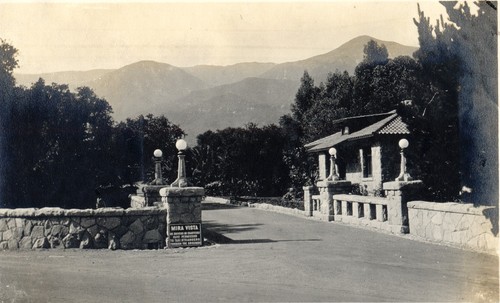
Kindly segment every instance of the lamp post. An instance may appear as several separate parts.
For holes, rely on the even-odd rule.
[[[185,164],[185,156],[184,152],[187,148],[187,142],[183,139],[178,139],[176,143],[176,147],[179,151],[178,156],[178,176],[176,180],[171,184],[171,187],[186,187],[190,185],[189,181],[186,177]]]
[[[328,177],[327,178],[328,181],[336,181],[340,179],[337,173],[336,165],[335,162],[337,150],[333,147],[329,149],[328,152],[330,155],[330,173]]]
[[[155,167],[155,179],[149,184],[154,185],[167,185],[162,177],[161,164],[163,152],[159,149],[156,149],[153,154],[154,155]]]
[[[399,176],[394,180],[397,181],[409,181],[413,180],[411,176],[406,172],[406,159],[404,153],[404,149],[406,149],[409,145],[409,144],[408,140],[403,138],[399,142],[399,146],[401,149],[400,155],[401,154],[400,172]]]

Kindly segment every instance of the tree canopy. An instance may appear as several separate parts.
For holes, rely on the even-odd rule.
[[[420,111],[426,114],[414,121],[414,128],[429,136],[422,152],[422,162],[427,168],[430,184],[435,184],[435,191],[441,191],[440,195],[444,197],[456,196],[461,191],[466,193],[461,199],[480,204],[498,204],[498,153],[497,52],[497,16],[496,5],[491,2],[483,1],[475,3],[478,10],[473,14],[467,3],[459,4],[451,1],[441,3],[446,7],[448,21],[441,17],[434,27],[419,7],[419,19],[414,21],[418,28],[420,48],[414,55],[423,66],[424,83],[428,83],[432,94],[427,104],[422,104]]]
[[[274,125],[259,127],[254,124],[249,124],[243,128],[227,128],[216,132],[208,131],[198,136],[198,145],[192,149],[191,161],[193,181],[198,184],[205,185],[208,194],[235,196],[233,195],[281,196],[289,183],[288,176],[288,171],[283,159],[283,151],[286,138],[280,128]]]
[[[176,154],[175,140],[185,134],[178,126],[170,123],[165,116],[156,117],[152,115],[142,116],[115,124],[111,116],[113,110],[106,100],[99,98],[89,87],[81,87],[72,93],[66,85],[53,84],[48,85],[41,79],[28,88],[16,87],[12,73],[17,64],[16,49],[4,41],[0,40],[0,171],[0,207],[33,207],[56,206],[68,208],[87,208],[94,207],[96,203],[96,188],[104,186],[118,187],[140,181],[148,181],[152,179],[152,155],[154,149],[161,148],[164,153],[164,176],[173,180],[174,176],[173,163]]]

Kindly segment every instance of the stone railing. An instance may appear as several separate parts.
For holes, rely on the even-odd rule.
[[[319,181],[316,187],[310,186],[303,187],[304,191],[304,207],[305,215],[315,217],[325,221],[333,221],[334,217],[333,210],[333,201],[332,196],[335,194],[346,193],[351,186],[351,182],[347,181]],[[320,194],[314,194],[315,189]]]
[[[312,216],[318,216],[321,212],[321,195],[312,195],[311,198],[312,204],[311,208],[312,214]]]
[[[304,201],[305,215],[315,217],[327,221],[337,221],[355,225],[362,225],[390,231],[394,233],[408,233],[408,212],[406,204],[409,200],[418,196],[418,191],[421,189],[422,181],[387,182],[383,184],[385,197],[362,196],[347,194],[352,185],[349,181],[339,180],[337,181],[321,181],[317,183],[318,195],[312,194],[314,188],[310,186],[304,188]]]
[[[334,220],[337,221],[355,225],[362,225],[396,232],[400,232],[401,226],[395,228],[390,225],[388,221],[389,214],[388,209],[389,200],[385,198],[366,196],[341,194],[333,196]]]
[[[409,222],[411,234],[421,238],[435,242],[449,243],[463,247],[480,250],[493,253],[498,251],[498,210],[494,207],[481,206],[475,207],[471,204],[447,203],[441,203],[418,201],[413,201],[408,203],[409,217]]]
[[[164,248],[165,244],[167,212],[165,208],[148,207],[139,209],[104,208],[96,209],[72,209],[50,208],[35,209],[31,208],[25,209],[0,209],[0,249],[25,249],[48,248],[80,248],[84,249],[93,248],[130,249]]]

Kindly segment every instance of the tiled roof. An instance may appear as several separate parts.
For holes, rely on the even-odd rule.
[[[407,125],[402,120],[400,116],[398,116],[395,111],[384,114],[389,116],[385,117],[383,113],[377,115],[384,118],[359,130],[350,134],[342,135],[342,133],[338,132],[334,134],[320,139],[305,145],[309,152],[312,152],[325,150],[344,141],[350,141],[372,136],[376,134],[386,135],[395,134],[409,134],[410,132]],[[353,118],[357,119],[365,117],[374,117],[374,115],[354,117]],[[348,118],[342,120],[345,122]]]
[[[305,145],[306,148],[310,151],[317,151],[327,149],[347,139],[347,136],[342,136],[342,134],[340,131],[334,134],[320,139]]]
[[[358,120],[365,120],[371,118],[375,118],[379,117],[382,118],[382,117],[391,115],[396,113],[396,110],[394,110],[384,113],[373,114],[356,116],[348,117],[347,117],[333,121],[333,125],[334,124],[347,121]]]
[[[395,119],[388,123],[385,127],[381,128],[378,132],[380,134],[410,134],[410,131],[407,124],[403,122],[401,117],[397,116]]]

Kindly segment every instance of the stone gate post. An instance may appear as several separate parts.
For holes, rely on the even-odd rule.
[[[407,204],[408,202],[419,198],[419,193],[423,187],[423,182],[419,180],[413,181],[396,181],[383,183],[383,190],[385,191],[385,195],[387,199],[387,213],[389,224],[393,233],[409,233],[408,211]]]
[[[201,230],[202,221],[201,202],[204,195],[204,188],[200,187],[164,187],[159,192],[162,198],[162,202],[167,210],[167,245],[169,248],[178,247],[200,246],[204,243]]]
[[[306,216],[310,217],[313,215],[312,196],[313,186],[305,186],[303,187],[304,195],[304,209]]]
[[[320,220],[329,221],[334,221],[334,214],[333,195],[340,194],[348,193],[351,187],[351,182],[343,180],[331,181],[327,181],[326,180],[317,182],[317,185],[321,199],[320,204]]]

